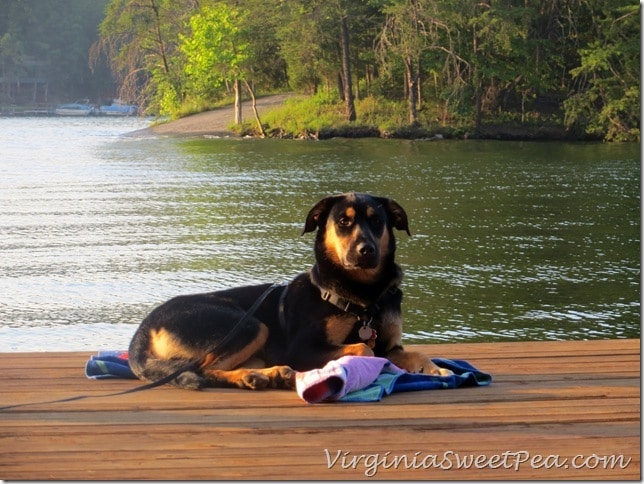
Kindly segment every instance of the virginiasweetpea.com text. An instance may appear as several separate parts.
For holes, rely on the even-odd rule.
[[[328,469],[336,468],[345,469],[357,469],[364,470],[364,475],[368,477],[374,477],[380,470],[397,469],[427,470],[432,469],[443,470],[466,469],[505,469],[519,472],[522,468],[541,469],[609,469],[626,468],[631,462],[631,458],[620,454],[606,455],[591,454],[586,456],[581,454],[571,457],[567,457],[556,454],[548,455],[534,454],[524,450],[516,451],[507,451],[496,454],[484,454],[462,453],[447,451],[440,453],[430,453],[419,451],[412,454],[395,454],[391,452],[362,454],[340,450],[330,450],[325,448],[324,452]]]

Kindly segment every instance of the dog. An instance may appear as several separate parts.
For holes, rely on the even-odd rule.
[[[139,379],[153,382],[179,373],[169,383],[185,389],[228,386],[252,389],[271,388],[294,389],[296,372],[322,367],[328,362],[346,355],[379,356],[410,372],[422,372],[440,375],[450,372],[438,367],[424,354],[404,350],[402,343],[401,289],[402,271],[395,261],[396,243],[394,229],[410,235],[407,213],[395,200],[363,193],[345,193],[324,198],[311,208],[306,218],[302,235],[315,231],[315,263],[311,270],[300,274],[282,288],[268,284],[253,285],[206,293],[178,296],[156,307],[142,322],[136,331],[129,347],[129,364]]]

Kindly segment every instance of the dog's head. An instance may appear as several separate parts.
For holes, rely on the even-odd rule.
[[[395,250],[395,240],[392,229],[403,230],[410,234],[406,212],[398,203],[390,199],[362,193],[346,193],[325,198],[316,204],[308,213],[303,233],[311,232],[317,229],[316,252],[318,259],[323,259],[354,278],[366,281],[377,277],[388,263],[392,263]]]

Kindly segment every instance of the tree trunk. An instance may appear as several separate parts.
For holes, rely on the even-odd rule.
[[[420,60],[418,60],[417,71],[417,80],[416,84],[417,94],[416,93],[417,110],[421,110],[422,106],[422,79],[420,74],[421,72],[421,64]]]
[[[481,126],[482,114],[482,102],[483,104],[482,95],[482,82],[475,75],[474,89],[475,119],[475,128],[478,132]]]
[[[417,72],[414,72],[414,65],[412,59],[405,59],[404,63],[406,70],[407,86],[408,100],[409,120],[411,125],[418,125],[417,108],[417,96],[418,92],[417,87],[419,75]]]
[[[248,82],[245,79],[244,82],[251,98],[252,102],[252,109],[255,117],[261,137],[264,138],[266,137],[266,133],[261,122],[256,106],[256,100],[255,96],[254,91]]]
[[[341,19],[341,52],[342,56],[343,86],[344,98],[346,109],[346,116],[348,121],[352,122],[356,120],[356,114],[355,110],[352,83],[350,64],[350,54],[349,49],[350,41],[348,24],[346,15]]]
[[[238,78],[235,79],[233,84],[235,100],[234,105],[234,124],[238,125],[242,123],[242,112],[241,89],[241,82]]]
[[[166,74],[170,74],[170,70],[169,66],[168,57],[165,49],[165,45],[161,31],[161,27],[162,23],[159,12],[159,7],[154,0],[150,0],[150,5],[154,13],[155,17],[155,26],[157,39],[156,39],[159,49],[159,54],[163,62],[164,67],[164,71]]]

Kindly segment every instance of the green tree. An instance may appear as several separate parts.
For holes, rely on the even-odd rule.
[[[8,32],[0,37],[0,76],[3,80],[2,87],[2,96],[0,96],[0,103],[14,100],[12,89],[15,84],[19,81],[20,77],[26,75],[26,71],[24,67],[24,50],[23,45],[15,36]]]
[[[100,25],[100,40],[92,46],[92,60],[97,61],[103,53],[108,58],[112,70],[120,87],[119,97],[136,102],[152,111],[172,115],[177,106],[181,104],[184,94],[182,83],[183,58],[178,48],[180,32],[185,31],[188,17],[198,8],[198,0],[112,0],[108,6],[104,19]]]
[[[281,52],[286,62],[289,81],[290,86],[294,89],[303,91],[310,94],[315,94],[321,86],[325,86],[327,90],[336,84],[338,70],[337,27],[329,13],[328,4],[325,0],[314,0],[308,1],[294,0],[290,2],[282,2],[278,11],[280,16],[280,25],[277,30],[277,37],[280,43]]]
[[[203,7],[199,13],[190,18],[191,35],[181,35],[181,49],[186,56],[185,72],[187,76],[187,88],[201,95],[228,83],[232,83],[235,95],[235,124],[241,124],[241,84],[244,84],[253,101],[253,109],[260,133],[265,136],[263,128],[256,109],[254,90],[249,82],[252,72],[253,59],[250,44],[249,33],[244,28],[249,11],[229,6],[221,2],[210,7]]]
[[[597,26],[597,38],[579,50],[581,61],[580,65],[571,70],[573,77],[581,82],[582,88],[575,94],[564,102],[567,126],[571,127],[577,124],[584,126],[586,132],[597,135],[603,135],[606,140],[619,141],[640,141],[640,49],[639,36],[640,22],[638,5],[628,5],[616,6],[611,2],[605,2]]]
[[[89,2],[82,0],[50,0],[46,2],[35,0],[3,0],[0,9],[0,62],[2,91],[10,98],[25,90],[19,81],[22,77],[30,80],[24,84],[29,85],[36,78],[46,81],[47,91],[36,97],[35,88],[31,98],[13,99],[18,102],[31,102],[37,99],[47,101],[52,97],[56,102],[76,97],[86,97],[97,98],[105,87],[110,85],[109,73],[99,69],[100,76],[93,75],[88,66],[88,48],[97,38],[96,29],[101,20],[107,0]]]
[[[469,20],[468,25],[471,35],[472,49],[469,61],[472,71],[471,81],[474,93],[475,118],[476,128],[480,127],[484,113],[497,107],[500,94],[508,87],[521,78],[525,65],[525,49],[528,45],[528,23],[531,11],[525,7],[510,0],[505,2],[483,2],[473,7],[475,13]]]
[[[253,61],[246,66],[251,75],[252,85],[259,89],[270,90],[284,88],[288,85],[287,68],[281,53],[281,46],[277,38],[276,32],[280,24],[279,6],[278,2],[263,0],[244,0],[243,7],[252,14],[245,17],[244,30],[249,36],[250,59]],[[253,14],[261,11],[261,15]]]
[[[203,106],[236,91],[239,122],[242,85],[254,99],[256,89],[278,89],[288,82],[292,88],[313,94],[322,88],[331,93],[331,105],[337,92],[345,105],[345,120],[356,118],[353,98],[365,93],[386,98],[397,114],[404,100],[410,124],[438,121],[478,126],[501,119],[524,123],[546,114],[552,119],[561,119],[564,106],[567,124],[614,140],[639,138],[639,41],[638,8],[625,0],[559,0],[555,2],[530,2],[515,0],[244,0],[110,0],[101,29],[100,51],[107,53],[123,93],[131,92],[140,104],[149,104],[151,110],[172,115],[197,98]],[[21,44],[26,55],[30,46],[13,32],[2,40],[5,72],[15,68],[10,59],[18,57]],[[35,0],[4,0],[15,7],[29,5]]]
[[[420,85],[422,74],[430,68],[425,62],[427,51],[441,51],[449,56],[453,56],[450,31],[446,23],[440,18],[437,3],[433,0],[397,0],[384,8],[387,18],[378,41],[378,47],[383,68],[386,73],[390,73],[396,62],[400,61],[404,67],[405,92],[407,99],[407,103],[410,125],[418,125],[418,115],[417,110],[420,100]]]
[[[374,31],[374,17],[379,17],[379,7],[368,1],[332,0],[317,0],[305,1],[300,0],[292,2],[282,2],[281,17],[281,25],[277,30],[277,36],[280,41],[281,51],[287,64],[290,83],[292,87],[313,94],[323,85],[329,91],[334,84],[345,106],[345,118],[349,121],[354,121],[356,117],[354,98],[356,94],[354,87],[354,68],[362,58],[373,63],[373,54],[372,50]]]
[[[341,14],[340,25],[340,37],[342,73],[342,87],[343,85],[342,96],[345,102],[346,114],[346,119],[351,122],[356,120],[356,116],[351,68],[350,37],[348,14]]]

